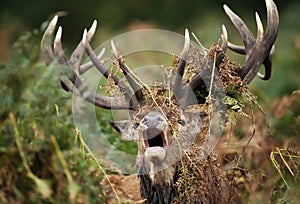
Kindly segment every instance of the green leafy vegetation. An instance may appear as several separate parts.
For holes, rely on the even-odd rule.
[[[9,203],[21,202],[28,203],[52,203],[63,202],[84,203],[105,201],[100,184],[104,172],[100,170],[95,161],[87,154],[82,154],[77,141],[75,140],[76,132],[73,123],[70,101],[70,96],[60,88],[59,75],[53,66],[47,67],[39,58],[39,48],[41,33],[36,29],[33,33],[28,32],[21,36],[15,44],[16,52],[7,64],[1,66],[0,74],[2,85],[0,89],[1,99],[0,119],[1,117],[0,136],[0,203]]]

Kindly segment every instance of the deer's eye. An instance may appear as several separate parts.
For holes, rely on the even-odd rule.
[[[185,126],[186,123],[185,120],[180,119],[176,122],[178,122],[178,124],[182,125],[180,126]]]

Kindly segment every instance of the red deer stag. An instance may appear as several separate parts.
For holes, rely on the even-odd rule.
[[[210,92],[206,81],[211,81],[213,68],[219,72],[225,94],[230,82],[224,75],[228,75],[237,82],[238,86],[245,87],[252,81],[257,74],[264,80],[268,80],[271,75],[271,59],[274,53],[274,44],[277,34],[279,22],[278,12],[276,6],[272,0],[266,0],[267,16],[267,29],[265,33],[259,16],[256,12],[257,34],[256,38],[241,19],[224,4],[224,10],[238,31],[243,41],[243,46],[236,45],[228,41],[226,27],[222,26],[223,33],[221,37],[222,43],[213,45],[201,54],[190,41],[189,33],[186,29],[183,50],[173,66],[174,74],[174,83],[170,79],[169,86],[163,85],[146,85],[129,69],[115,44],[111,42],[112,50],[115,60],[115,69],[121,70],[125,78],[125,81],[106,67],[95,53],[89,43],[93,36],[96,29],[96,21],[87,32],[85,29],[82,40],[68,60],[63,51],[61,42],[62,28],[58,29],[52,49],[52,37],[59,17],[55,16],[46,30],[41,43],[41,48],[46,57],[47,64],[57,59],[58,63],[71,68],[66,74],[62,81],[62,87],[66,90],[78,95],[88,102],[105,109],[130,109],[131,119],[127,120],[110,122],[113,127],[121,134],[123,139],[136,141],[138,148],[136,163],[140,185],[141,196],[149,203],[240,203],[237,193],[216,163],[216,156],[212,153],[205,151],[204,145],[209,133],[209,96]],[[80,77],[85,71],[94,66],[101,74],[117,87],[121,95],[113,97],[99,94],[88,87]],[[230,61],[225,53],[227,48],[231,50],[246,56],[244,64],[240,66]],[[86,51],[91,62],[82,65],[82,57]],[[261,64],[265,66],[265,75],[258,73]],[[191,100],[191,96],[195,96],[196,100]]]

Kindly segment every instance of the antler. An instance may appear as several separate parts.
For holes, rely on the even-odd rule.
[[[255,12],[257,27],[258,28],[256,40],[253,35],[249,29],[239,16],[238,16],[226,5],[224,5],[224,9],[226,13],[231,20],[234,25],[239,32],[243,40],[244,46],[239,46],[228,42],[226,29],[224,25],[222,27],[223,33],[222,37],[223,43],[223,50],[225,51],[227,47],[232,50],[238,53],[247,55],[246,56],[245,62],[238,73],[242,79],[245,84],[249,84],[254,78],[258,74],[260,78],[264,80],[268,80],[271,76],[272,64],[271,60],[275,50],[274,45],[277,36],[279,23],[279,17],[276,5],[272,0],[266,0],[267,16],[267,22],[268,26],[265,35],[263,28],[259,15]],[[261,64],[264,64],[265,68],[265,75],[258,73]]]
[[[185,39],[183,49],[180,55],[180,56],[177,68],[177,73],[175,77],[173,88],[173,93],[176,98],[181,98],[184,93],[184,87],[182,83],[182,79],[184,74],[187,58],[190,46],[190,38],[188,29],[185,29]]]
[[[125,63],[123,58],[120,52],[116,47],[113,41],[111,41],[111,45],[114,55],[118,61],[120,67],[123,72],[124,75],[135,93],[136,98],[138,102],[142,102],[144,100],[144,96],[142,90],[143,87],[136,81],[138,81],[133,74],[129,68]]]
[[[238,53],[247,55],[246,56],[245,62],[237,73],[245,84],[249,84],[254,78],[257,73],[262,80],[267,80],[271,77],[272,61],[271,61],[275,50],[274,45],[277,35],[279,23],[279,18],[277,8],[272,0],[266,0],[267,14],[267,21],[268,25],[266,34],[264,34],[262,23],[258,14],[256,12],[256,20],[258,29],[258,33],[255,39],[253,35],[241,18],[231,11],[228,6],[224,5],[224,10],[231,20],[239,32],[243,40],[244,46],[239,46],[229,42],[226,27],[222,25],[223,34],[221,35],[222,41],[222,48],[223,52],[217,53],[216,59],[211,59],[211,56],[205,55],[203,60],[206,64],[206,67],[192,78],[188,84],[182,85],[182,78],[186,62],[184,58],[187,54],[189,47],[189,37],[186,29],[185,45],[180,58],[174,85],[174,95],[178,97],[181,103],[181,106],[185,107],[194,103],[189,97],[193,95],[191,91],[195,92],[197,90],[205,90],[205,83],[202,77],[208,74],[205,72],[210,72],[213,65],[217,67],[223,57],[226,50],[228,48]],[[259,69],[263,63],[265,67],[265,75],[258,73]]]
[[[63,88],[75,94],[79,94],[83,99],[99,107],[110,109],[135,109],[138,102],[136,96],[132,90],[128,87],[118,77],[111,73],[106,66],[99,61],[104,52],[104,48],[97,57],[89,43],[95,32],[97,23],[95,20],[89,30],[90,31],[84,30],[83,38],[68,60],[63,51],[61,42],[62,28],[59,26],[54,42],[54,51],[52,48],[52,37],[58,20],[58,16],[54,16],[44,34],[41,44],[41,51],[45,54],[46,58],[45,60],[48,65],[57,58],[59,64],[68,66],[70,68],[70,72],[61,72],[65,77],[61,77]],[[100,73],[106,78],[110,78],[119,88],[125,97],[111,97],[100,95],[88,87],[79,76],[87,71],[94,65]],[[86,51],[91,61],[81,65],[84,51]],[[67,80],[63,79],[67,77]]]
[[[63,88],[81,96],[85,100],[100,107],[110,109],[135,109],[146,100],[143,94],[143,86],[125,63],[120,53],[112,41],[111,44],[113,53],[130,87],[129,87],[108,69],[100,60],[104,52],[104,48],[97,57],[89,43],[95,32],[97,23],[95,20],[88,32],[84,30],[83,38],[68,60],[63,51],[61,43],[62,30],[59,26],[54,42],[54,51],[52,47],[52,37],[59,17],[55,16],[46,30],[41,43],[42,52],[46,54],[46,63],[48,64],[57,57],[59,64],[68,66],[71,70],[70,73],[62,73],[66,76],[67,80],[62,79]],[[271,60],[275,50],[274,45],[277,35],[279,23],[279,18],[277,8],[273,0],[266,0],[267,20],[268,25],[265,35],[262,23],[258,14],[255,14],[258,31],[256,39],[241,18],[231,11],[227,5],[224,5],[224,10],[240,34],[243,40],[244,46],[239,46],[229,42],[226,27],[222,24],[222,48],[224,52],[228,48],[238,53],[246,55],[245,62],[237,73],[245,84],[249,84],[257,74],[264,80],[270,79],[271,74],[272,64]],[[173,88],[173,96],[177,98],[184,108],[194,102],[188,98],[191,94],[197,90],[203,90],[205,84],[202,78],[204,72],[211,69],[210,68],[215,64],[216,68],[224,56],[223,52],[218,52],[215,60],[208,55],[204,55],[203,60],[203,69],[188,82],[183,82],[182,78],[185,70],[186,62],[190,47],[190,39],[188,30],[186,28],[184,46],[180,56],[174,83]],[[90,89],[79,76],[87,71],[94,66],[106,78],[112,80],[118,87],[124,96],[122,97],[111,97],[100,95]],[[84,52],[85,50],[91,62],[85,64],[81,64]],[[265,67],[265,75],[258,73],[259,69],[263,63]]]

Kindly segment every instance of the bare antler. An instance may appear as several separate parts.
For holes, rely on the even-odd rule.
[[[227,5],[224,5],[224,9],[226,13],[231,20],[234,25],[239,32],[243,40],[244,46],[238,46],[227,41],[227,33],[226,29],[224,25],[222,27],[223,33],[222,38],[224,51],[226,47],[238,53],[242,54],[246,54],[245,62],[242,66],[238,74],[239,74],[245,84],[249,84],[253,80],[257,73],[261,79],[266,80],[270,78],[271,74],[272,64],[271,60],[275,50],[274,45],[277,36],[279,23],[279,17],[276,5],[272,0],[266,0],[267,16],[267,22],[268,26],[265,35],[263,28],[259,15],[255,12],[257,27],[258,30],[256,40],[253,35],[249,29],[239,16],[232,12]],[[258,73],[261,64],[264,64],[265,68],[265,75]]]
[[[127,65],[126,65],[122,56],[120,52],[116,47],[113,41],[111,41],[111,44],[112,50],[115,56],[118,61],[120,67],[123,72],[123,73],[133,90],[134,90],[136,98],[137,98],[138,102],[142,102],[144,100],[144,96],[142,92],[142,88],[143,88],[137,81],[133,75],[131,71]]]
[[[46,63],[49,64],[57,58],[59,64],[67,66],[71,69],[66,72],[62,72],[63,75],[68,77],[61,77],[62,82],[64,89],[73,93],[78,94],[85,100],[97,106],[108,109],[135,109],[138,102],[136,96],[132,90],[122,81],[116,76],[111,73],[105,65],[100,62],[100,58],[104,52],[104,48],[97,57],[91,47],[89,43],[95,32],[97,23],[95,20],[94,22],[89,30],[90,31],[85,30],[83,36],[82,40],[72,54],[68,61],[64,53],[61,42],[62,33],[62,29],[60,26],[57,32],[54,42],[54,49],[52,49],[52,36],[54,32],[58,20],[58,16],[55,16],[51,21],[49,25],[44,34],[41,44],[41,51],[45,54],[46,58]],[[84,73],[94,65],[100,73],[106,78],[111,78],[119,88],[125,97],[111,97],[100,95],[88,87],[79,76]],[[84,51],[86,51],[91,61],[85,64],[81,65]],[[63,79],[67,78],[67,80]]]
[[[184,74],[187,58],[190,46],[190,38],[189,33],[187,29],[185,29],[185,37],[184,46],[182,51],[180,55],[180,57],[177,68],[177,73],[175,77],[174,85],[173,86],[173,93],[176,97],[177,98],[181,98],[183,94],[184,86],[182,83],[182,79]]]

